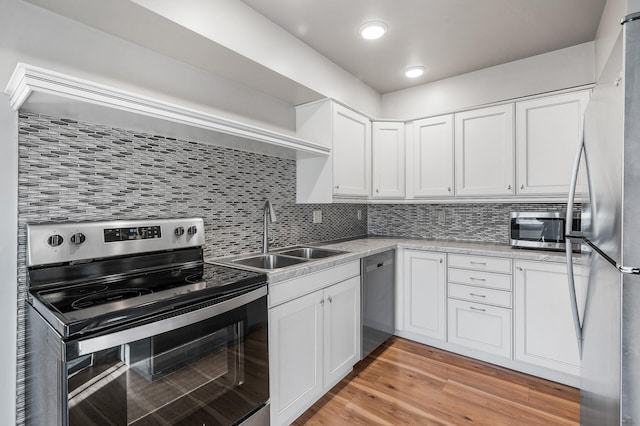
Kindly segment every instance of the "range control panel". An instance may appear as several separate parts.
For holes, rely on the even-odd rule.
[[[144,226],[142,227],[114,228],[104,229],[104,241],[107,242],[125,241],[158,238],[162,237],[161,226]]]
[[[81,222],[71,222],[32,224],[27,224],[27,237],[28,241],[27,262],[28,267],[57,263],[81,261],[131,254],[203,246],[205,241],[203,218],[182,218],[180,219],[160,219],[121,221]]]

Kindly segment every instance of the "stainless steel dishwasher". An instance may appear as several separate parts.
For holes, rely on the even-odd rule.
[[[362,299],[361,311],[362,315],[362,344],[361,359],[363,359],[379,346],[395,332],[395,250],[390,250],[382,253],[363,258],[361,262],[362,287],[361,291]]]

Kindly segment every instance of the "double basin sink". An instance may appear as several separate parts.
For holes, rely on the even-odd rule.
[[[303,263],[311,260],[322,259],[347,253],[342,251],[328,249],[309,247],[298,247],[296,248],[286,249],[273,253],[257,255],[236,259],[229,262],[236,265],[266,270],[271,270],[278,269]]]

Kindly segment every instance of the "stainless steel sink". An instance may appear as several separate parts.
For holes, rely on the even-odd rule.
[[[341,251],[328,249],[308,247],[301,247],[279,252],[277,254],[296,257],[306,259],[318,259],[330,257],[346,253]]]
[[[303,258],[289,257],[277,254],[268,254],[264,255],[259,255],[251,257],[233,260],[232,263],[249,267],[271,270],[290,266],[301,263],[306,262],[306,259]]]

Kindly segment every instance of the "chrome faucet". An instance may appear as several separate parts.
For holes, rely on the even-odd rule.
[[[272,223],[277,221],[276,215],[272,205],[270,201],[266,199],[263,209],[263,238],[262,253],[265,254],[269,251],[268,229],[268,222],[269,218]]]

